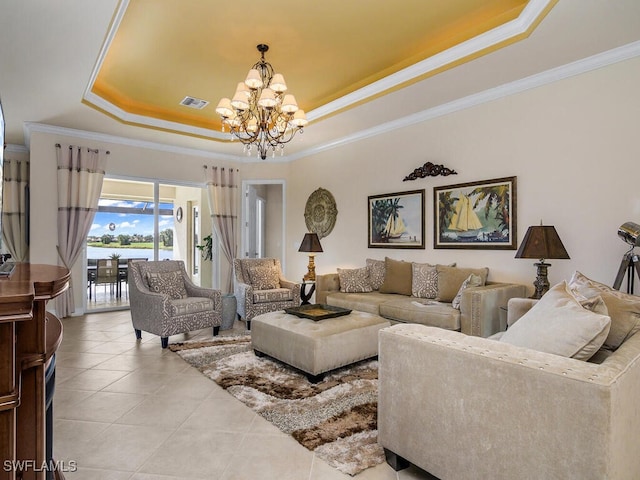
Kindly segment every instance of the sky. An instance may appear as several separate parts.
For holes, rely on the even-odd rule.
[[[88,235],[91,236],[101,236],[108,233],[117,236],[122,234],[127,235],[139,234],[144,235],[152,235],[154,230],[153,222],[155,217],[151,214],[127,214],[117,213],[97,212]],[[125,201],[100,199],[99,206],[113,206],[135,208],[141,208],[148,202]],[[173,216],[160,216],[159,221],[159,232],[169,228],[173,228],[174,224]],[[172,208],[172,204],[164,204],[160,203],[160,208]],[[110,223],[116,227],[110,230]]]

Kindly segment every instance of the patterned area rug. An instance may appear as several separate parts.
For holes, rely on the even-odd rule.
[[[256,357],[251,349],[250,336],[217,337],[210,341],[171,344],[169,348],[259,414],[283,431],[291,435],[301,444],[332,466],[349,475],[354,475],[385,460],[383,449],[377,442],[377,361],[365,361],[328,373],[322,381],[315,384],[310,383],[304,374],[268,357]]]

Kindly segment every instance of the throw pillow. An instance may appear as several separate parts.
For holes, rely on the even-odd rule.
[[[411,296],[412,292],[412,266],[411,262],[400,261],[385,257],[385,280],[379,290],[382,293],[393,293]]]
[[[484,282],[481,276],[472,273],[464,281],[455,297],[452,301],[452,307],[459,310],[460,308],[460,303],[462,294],[467,288],[472,287],[483,286]]]
[[[167,295],[173,299],[187,298],[187,294],[181,272],[177,271],[172,271],[170,272],[147,272],[147,279],[149,286],[149,290],[155,293],[161,293]]]
[[[369,278],[369,270],[366,266],[362,268],[354,269],[342,269],[338,268],[337,271],[340,282],[340,291],[346,293],[367,293],[373,291]]]
[[[435,299],[438,293],[437,286],[437,271],[436,266],[426,263],[414,263],[411,264],[412,268],[412,296],[422,298]]]
[[[248,270],[251,283],[255,291],[256,290],[267,290],[276,289],[280,286],[278,270],[273,266],[265,265],[253,266]]]
[[[587,360],[597,352],[603,344],[609,332],[611,320],[608,316],[592,312],[584,308],[573,295],[564,281],[550,289],[538,302],[503,334],[499,341],[527,348],[581,360]]]
[[[480,276],[484,285],[488,276],[488,267],[478,269],[454,267],[442,265],[437,265],[438,281],[438,292],[436,300],[443,302],[452,302],[459,290],[465,280],[472,274]]]
[[[369,271],[369,277],[372,289],[378,291],[384,282],[385,276],[385,260],[366,259],[366,264]]]
[[[608,313],[611,318],[611,328],[608,336],[604,344],[604,348],[615,350],[626,340],[636,333],[640,328],[640,297],[620,292],[606,285],[590,279],[576,270],[570,280],[568,285],[571,290],[585,297],[600,295],[605,303]]]

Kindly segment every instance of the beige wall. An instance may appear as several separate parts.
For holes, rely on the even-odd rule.
[[[305,231],[304,206],[309,195],[320,186],[334,195],[339,213],[334,231],[321,241],[325,252],[316,256],[317,273],[334,272],[336,267],[362,267],[367,257],[382,259],[386,256],[416,261],[449,263],[455,261],[462,266],[490,266],[490,279],[532,283],[535,276],[534,260],[514,259],[515,251],[462,250],[433,250],[433,187],[517,175],[517,225],[519,242],[529,226],[542,222],[555,226],[570,255],[571,260],[550,260],[549,278],[552,284],[568,278],[576,269],[605,283],[612,284],[626,246],[616,235],[618,227],[626,221],[640,222],[640,144],[638,134],[640,59],[634,59],[444,116],[407,128],[327,151],[293,163],[287,191],[288,206],[287,219],[288,237],[296,239]],[[367,249],[367,196],[422,188],[426,190],[426,250]],[[402,182],[404,176],[428,161],[455,169],[459,175]],[[307,257],[289,249],[288,260],[289,273],[295,279],[305,271]]]
[[[433,186],[443,185],[517,175],[517,216],[518,236],[521,240],[528,226],[540,222],[555,225],[572,259],[551,261],[550,280],[553,284],[567,278],[577,269],[602,282],[612,284],[626,246],[616,235],[617,228],[626,221],[640,222],[640,190],[638,186],[640,151],[637,128],[640,99],[636,86],[640,73],[640,59],[634,59],[398,130],[337,148],[290,163],[259,162],[234,165],[240,169],[240,179],[286,179],[286,277],[299,279],[306,272],[307,256],[296,251],[305,229],[304,208],[308,196],[319,187],[328,189],[337,200],[338,216],[334,231],[321,241],[325,252],[316,256],[317,273],[327,273],[338,267],[361,266],[367,257],[380,258],[387,256],[410,260],[448,263],[454,261],[463,266],[490,266],[490,279],[531,283],[536,275],[532,260],[514,259],[515,251],[466,250],[433,250]],[[202,164],[227,165],[199,157],[115,144],[110,144],[34,131],[31,137],[31,261],[35,263],[56,263],[56,168],[54,143],[66,142],[111,150],[107,171],[114,175],[161,179],[174,182],[202,182]],[[367,196],[422,188],[426,190],[426,250],[367,249]],[[459,175],[402,182],[403,177],[429,160],[455,169]],[[83,272],[75,267],[73,281],[83,286]],[[76,305],[82,305],[83,288],[76,289]],[[222,266],[225,277],[229,266]]]

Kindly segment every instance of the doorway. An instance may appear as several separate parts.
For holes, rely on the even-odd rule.
[[[243,201],[242,208],[242,256],[246,258],[278,258],[281,262],[283,270],[285,269],[285,249],[286,213],[285,180],[247,180],[242,182]]]
[[[120,310],[129,308],[127,277],[128,259],[162,260],[169,259],[183,260],[187,271],[196,285],[200,283],[201,269],[194,254],[194,243],[201,228],[199,216],[191,214],[200,204],[204,189],[200,186],[172,184],[151,179],[138,179],[106,177],[103,182],[98,208],[92,227],[86,240],[85,261],[88,289],[84,304],[86,311]],[[117,266],[116,274],[102,282],[98,277],[100,259],[107,259]]]

